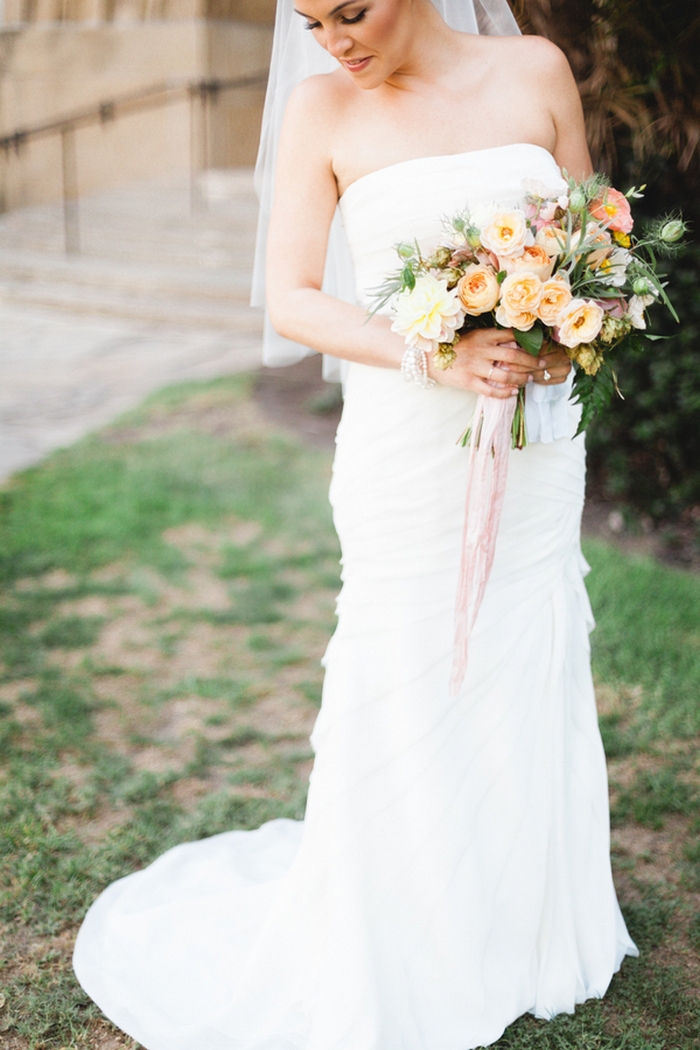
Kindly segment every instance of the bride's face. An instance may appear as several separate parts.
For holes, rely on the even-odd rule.
[[[295,10],[302,16],[318,43],[328,51],[353,78],[359,87],[368,89],[376,87],[398,70],[407,59],[410,42],[410,4],[408,0],[316,0],[298,0]]]

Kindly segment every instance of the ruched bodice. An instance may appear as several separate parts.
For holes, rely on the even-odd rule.
[[[427,391],[405,382],[398,371],[349,365],[330,494],[344,559],[338,626],[328,648],[322,707],[312,738],[316,755],[305,822],[274,821],[253,832],[236,831],[173,849],[147,869],[110,886],[90,910],[76,945],[76,971],[84,987],[112,1019],[149,1050],[467,1050],[492,1043],[526,1010],[547,1018],[605,991],[624,954],[635,952],[617,905],[610,867],[606,774],[589,665],[588,631],[591,625],[579,542],[585,451],[569,406],[569,436],[512,453],[494,565],[471,641],[469,667],[459,695],[450,696],[449,679],[468,461],[457,440],[474,406],[472,394],[440,386]],[[362,302],[396,264],[393,244],[416,237],[426,249],[440,239],[441,217],[520,201],[525,178],[557,186],[560,175],[552,157],[540,147],[524,144],[395,164],[358,180],[342,195],[341,208]]]

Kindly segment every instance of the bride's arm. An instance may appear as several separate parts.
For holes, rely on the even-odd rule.
[[[358,363],[398,369],[406,347],[403,339],[391,330],[389,318],[376,315],[368,320],[364,308],[339,301],[321,291],[329,229],[339,197],[331,159],[332,130],[340,114],[330,106],[323,77],[307,80],[294,91],[287,110],[279,146],[274,199],[267,250],[267,300],[271,322],[281,335],[319,351]],[[537,369],[537,363],[522,351],[507,344],[514,338],[509,330],[481,329],[464,336],[458,362],[446,372],[431,371],[438,382],[500,397],[510,397],[516,385],[527,383],[528,370]],[[512,373],[498,366],[513,366]]]
[[[403,340],[391,331],[386,318],[375,317],[367,323],[364,310],[321,293],[328,236],[338,197],[329,149],[330,135],[326,96],[318,77],[300,84],[290,99],[279,143],[274,198],[268,239],[266,276],[268,309],[272,323],[281,335],[320,351],[340,357],[386,367],[399,367],[403,350]]]
[[[555,144],[552,152],[559,167],[578,181],[592,174],[593,169],[586,139],[585,120],[579,91],[566,56],[556,45],[541,38],[536,38],[540,61],[537,63],[543,100],[549,107],[555,135]]]

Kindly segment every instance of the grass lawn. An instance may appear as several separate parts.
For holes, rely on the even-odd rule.
[[[326,498],[331,456],[273,432],[252,397],[249,377],[169,388],[117,423],[18,477],[0,493],[0,1045],[5,1050],[132,1047],[86,999],[72,977],[70,954],[75,931],[88,904],[108,882],[148,862],[170,845],[236,827],[253,827],[274,816],[302,816],[311,758],[308,741],[320,698],[320,659],[334,624],[334,601],[338,586],[338,551]],[[496,1046],[513,1050],[689,1050],[700,1046],[700,782],[696,746],[700,731],[700,578],[626,556],[600,543],[588,542],[589,588],[598,621],[593,650],[603,733],[609,760],[613,814],[613,858],[623,910],[643,956],[626,962],[607,996],[549,1024],[522,1018]]]

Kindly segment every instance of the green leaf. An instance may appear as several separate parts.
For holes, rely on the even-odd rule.
[[[544,336],[544,330],[538,325],[536,325],[528,331],[521,331],[514,328],[514,333],[515,339],[519,346],[533,356],[537,356],[542,347]]]
[[[403,275],[403,279],[404,287],[412,291],[415,287],[416,281],[415,272],[408,266],[404,268]]]

